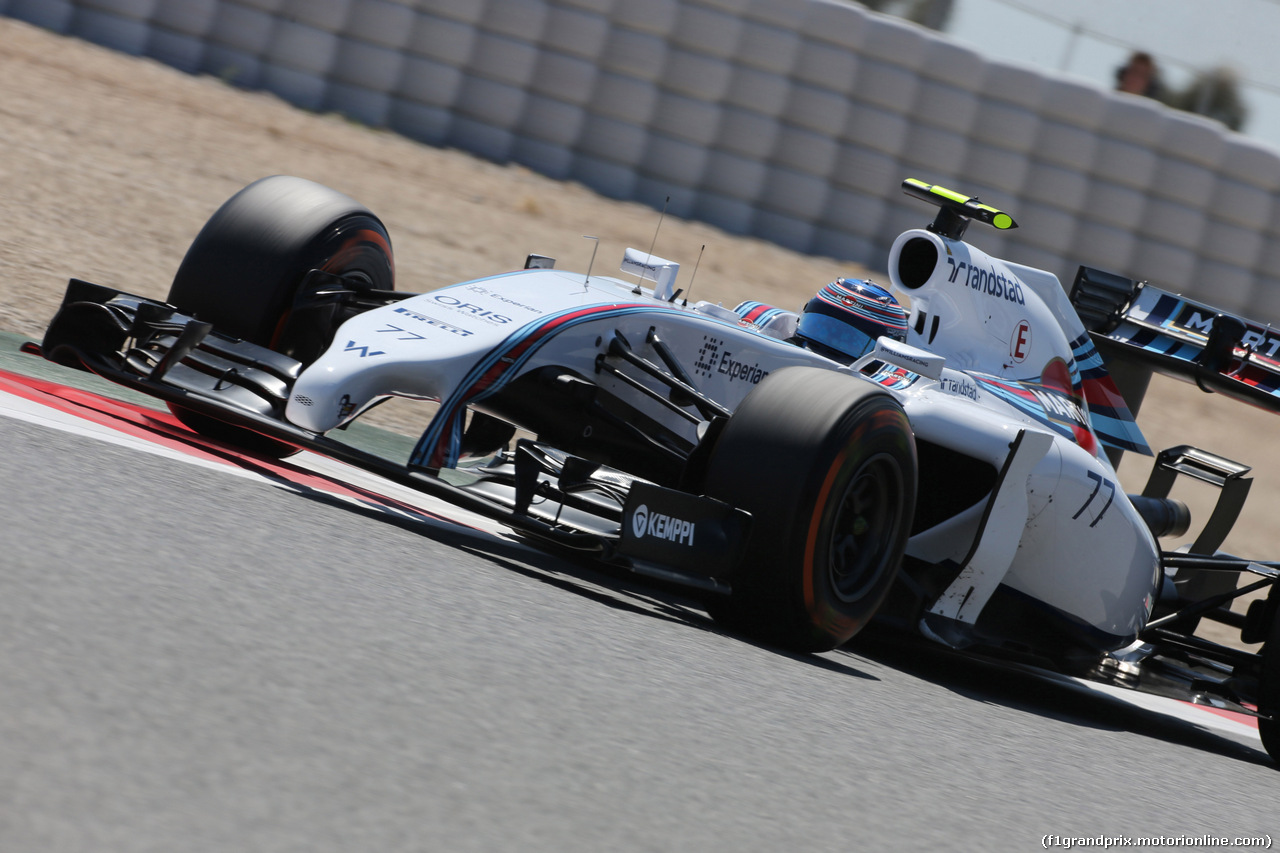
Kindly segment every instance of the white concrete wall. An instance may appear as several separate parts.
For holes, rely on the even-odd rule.
[[[456,146],[499,161],[517,161],[553,177],[577,180],[608,196],[660,205],[670,196],[669,211],[798,249],[883,266],[893,236],[930,219],[929,208],[900,194],[901,179],[912,176],[972,193],[1013,214],[1022,227],[1012,237],[975,226],[969,237],[993,254],[1054,271],[1068,286],[1080,262],[1135,276],[1262,319],[1280,320],[1279,152],[1215,124],[1141,99],[991,59],[927,30],[836,0],[0,0],[0,13],[250,88],[266,89],[306,109],[332,111],[436,145]]]

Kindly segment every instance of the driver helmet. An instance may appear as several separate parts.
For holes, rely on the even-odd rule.
[[[796,334],[803,343],[819,353],[843,362],[855,360],[873,349],[878,337],[887,336],[898,341],[905,341],[908,326],[907,313],[889,292],[871,281],[849,278],[841,278],[826,285],[806,304],[800,317]]]

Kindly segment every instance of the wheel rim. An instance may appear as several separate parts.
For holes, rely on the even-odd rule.
[[[879,454],[862,463],[850,479],[839,499],[828,545],[828,565],[831,587],[838,598],[846,602],[857,601],[877,586],[878,581],[890,568],[889,557],[899,524],[898,511],[903,495],[903,474],[897,461],[889,454]]]

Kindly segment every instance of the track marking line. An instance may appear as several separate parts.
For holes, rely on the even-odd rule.
[[[186,428],[167,410],[152,409],[51,382],[0,370],[0,414],[213,470],[226,472],[289,489],[314,489],[366,507],[429,524],[466,527],[489,534],[502,534],[507,528],[495,522],[341,462],[305,450],[286,461],[261,458],[201,436]]]

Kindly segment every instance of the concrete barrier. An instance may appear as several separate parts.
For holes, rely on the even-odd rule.
[[[436,145],[457,146],[498,161],[514,160],[554,177],[575,179],[612,198],[633,199],[794,248],[881,266],[898,231],[928,222],[930,210],[898,191],[905,176],[943,183],[1009,210],[1022,225],[1015,237],[980,228],[969,235],[987,251],[1051,270],[1068,284],[1081,262],[1140,278],[1267,319],[1280,318],[1280,151],[1203,119],[1072,79],[984,56],[939,34],[836,0],[90,0],[0,0],[0,14],[248,87],[267,89],[305,109],[337,112]]]

